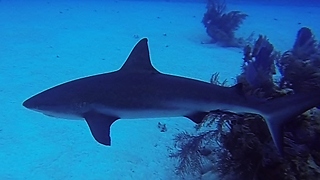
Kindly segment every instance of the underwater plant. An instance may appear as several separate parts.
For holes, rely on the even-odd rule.
[[[235,31],[239,28],[243,21],[247,16],[247,14],[245,14],[239,11],[231,11],[227,13],[225,13],[226,9],[226,5],[225,1],[215,0],[208,0],[207,3],[207,11],[204,15],[202,22],[204,25],[206,29],[207,34],[211,37],[213,43],[217,43],[223,46],[227,46],[238,47],[242,45],[240,44],[243,44],[242,40],[240,39],[235,38]]]
[[[197,174],[201,176],[208,173],[216,173],[220,179],[232,179],[243,180],[250,179],[265,180],[274,179],[289,180],[308,179],[313,180],[320,179],[320,145],[318,141],[320,138],[320,113],[318,109],[314,108],[298,116],[292,121],[286,124],[283,129],[284,141],[284,155],[280,157],[273,142],[264,119],[260,115],[248,113],[238,114],[219,110],[210,112],[201,123],[196,126],[197,133],[193,134],[185,132],[177,134],[175,139],[175,144],[178,151],[171,153],[170,157],[178,159],[176,173],[183,175],[187,173]],[[243,84],[243,90],[246,95],[264,99],[275,98],[286,95],[290,93],[298,93],[302,90],[292,83],[308,84],[304,90],[313,90],[319,87],[318,74],[320,74],[320,66],[313,67],[312,75],[297,79],[290,79],[292,72],[302,76],[309,70],[310,66],[292,66],[291,63],[317,61],[319,50],[318,43],[308,28],[303,28],[298,31],[297,39],[292,50],[285,52],[281,57],[279,52],[275,51],[273,45],[269,42],[265,36],[260,36],[253,47],[248,46],[244,48],[244,63],[242,67],[243,72],[237,77],[237,81]],[[273,80],[276,66],[278,67],[283,79],[280,83]],[[218,73],[211,78],[211,83],[220,83],[218,79]],[[288,59],[287,56],[288,52],[294,58]]]

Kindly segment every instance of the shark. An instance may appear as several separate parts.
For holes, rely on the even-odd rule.
[[[150,55],[147,38],[142,38],[134,47],[122,67],[115,71],[76,79],[56,86],[43,91],[31,97],[23,102],[23,106],[29,109],[40,112],[46,115],[58,118],[69,119],[84,119],[88,125],[92,135],[98,143],[109,146],[111,145],[110,128],[113,123],[119,119],[130,119],[176,117],[186,117],[199,125],[208,113],[215,110],[220,110],[241,113],[247,112],[261,115],[264,119],[267,125],[273,141],[279,152],[283,154],[283,127],[287,122],[292,121],[295,117],[320,104],[319,93],[303,93],[288,95],[282,97],[269,100],[261,101],[254,98],[248,98],[243,92],[241,84],[237,84],[231,87],[220,86],[211,83],[189,78],[162,73],[153,66],[150,59]]]

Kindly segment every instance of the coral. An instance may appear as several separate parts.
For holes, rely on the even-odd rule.
[[[273,79],[273,75],[276,74],[275,65],[275,61],[279,59],[280,53],[274,50],[273,46],[268,40],[265,36],[260,35],[252,48],[250,45],[244,46],[244,61],[242,67],[242,74],[237,77],[237,82],[244,84],[245,91],[252,95],[256,95],[260,97],[263,96],[273,96],[278,89]],[[250,90],[254,90],[254,92],[250,92]]]
[[[219,73],[215,73],[211,76],[210,83],[218,85],[225,86],[227,84],[227,80],[225,80],[221,82],[219,80]]]
[[[178,159],[177,173],[183,174],[190,173],[201,173],[204,163],[209,163],[211,168],[209,171],[215,172],[219,175],[219,179],[235,179],[239,180],[250,179],[264,180],[273,179],[293,180],[304,179],[309,179],[311,180],[320,179],[320,146],[318,141],[320,137],[320,111],[314,108],[297,117],[284,126],[284,156],[279,156],[273,142],[265,122],[261,116],[249,113],[239,114],[218,110],[210,112],[196,128],[198,133],[192,134],[185,132],[178,134],[175,139],[177,151],[171,154],[171,157]],[[272,45],[265,36],[260,36],[253,48],[247,45],[244,49],[244,58],[243,73],[237,77],[237,81],[245,84],[244,89],[244,93],[250,95],[257,95],[258,91],[258,98],[275,98],[296,92],[313,90],[320,87],[319,75],[319,66],[316,66],[319,54],[319,46],[310,29],[302,28],[298,33],[297,39],[292,50],[286,52],[279,58],[279,53],[275,51]],[[275,72],[275,60],[282,76],[282,80],[279,85],[272,77]],[[212,76],[211,83],[220,84],[217,73]],[[292,88],[292,91],[287,91],[287,88]],[[305,64],[298,66],[295,64]],[[304,77],[297,77],[299,75]]]
[[[176,172],[181,174],[192,173],[200,173],[204,160],[209,154],[204,155],[200,153],[202,149],[209,147],[215,147],[207,150],[216,156],[209,158],[213,166],[212,171],[217,173],[221,179],[231,175],[240,179],[257,179],[261,180],[276,179],[320,179],[320,169],[319,165],[320,149],[317,140],[320,134],[320,117],[308,114],[304,114],[298,117],[295,122],[287,125],[285,131],[286,157],[279,157],[273,144],[267,127],[263,120],[259,115],[251,114],[236,114],[228,112],[214,111],[209,114],[202,124],[197,127],[198,130],[211,126],[211,130],[192,135],[185,132],[178,134],[175,139],[177,145],[179,149],[176,153],[172,153],[171,156],[179,159]]]
[[[208,0],[207,3],[207,11],[204,15],[202,22],[206,28],[207,34],[212,38],[212,42],[214,43],[218,43],[223,46],[231,46],[240,47],[243,42],[240,40],[235,38],[235,34],[234,36],[235,31],[239,28],[243,21],[247,16],[247,15],[239,11],[233,11],[226,13],[224,13],[226,9],[226,6],[225,1],[213,0]]]
[[[319,89],[320,83],[320,51],[319,46],[312,33],[309,28],[304,27],[299,30],[295,43],[292,49],[284,53],[281,58],[277,61],[277,65],[282,76],[280,86],[283,88],[290,88],[297,92],[307,92],[315,89]]]
[[[169,157],[178,159],[178,165],[176,168],[176,172],[179,174],[197,173],[200,172],[201,167],[202,163],[201,153],[202,141],[207,138],[204,137],[209,133],[204,134],[200,134],[196,136],[192,136],[192,135],[186,132],[182,132],[182,133],[177,134],[174,140],[176,143],[175,147],[180,149],[176,153],[171,153]]]
[[[318,47],[317,42],[311,30],[312,29],[306,28],[308,27],[303,27],[298,31],[296,40],[293,47],[292,51],[293,55],[297,56],[299,59],[303,59],[304,60],[309,58],[309,56],[314,54],[318,52]]]

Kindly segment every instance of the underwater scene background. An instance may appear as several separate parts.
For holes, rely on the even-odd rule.
[[[0,0],[0,99],[1,103],[0,134],[0,180],[41,179],[88,179],[96,180],[157,179],[161,180],[178,179],[200,179],[204,180],[221,179],[320,179],[320,149],[319,145],[320,127],[319,109],[314,108],[299,116],[285,125],[283,134],[285,147],[283,156],[278,154],[264,120],[256,114],[236,114],[225,111],[211,111],[198,126],[184,117],[145,119],[119,120],[112,125],[111,132],[113,143],[110,147],[103,146],[95,142],[85,121],[58,119],[28,110],[22,106],[22,102],[31,96],[47,88],[78,78],[117,70],[122,66],[134,44],[144,37],[148,38],[152,63],[160,72],[205,81],[224,86],[232,86],[238,83],[243,84],[243,93],[252,98],[267,100],[302,92],[312,93],[318,90],[320,82],[320,50],[319,46],[320,26],[320,5],[318,1],[312,0],[277,1],[237,0],[228,1],[206,0],[134,0],[130,1],[118,0],[113,1],[41,0],[26,1],[22,0]]]

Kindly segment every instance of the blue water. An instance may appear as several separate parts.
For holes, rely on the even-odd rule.
[[[220,72],[221,79],[227,79],[232,85],[235,76],[241,72],[242,50],[237,48],[224,48],[216,45],[203,43],[210,40],[201,22],[205,9],[204,0],[130,1],[52,1],[22,1],[0,0],[0,88],[1,113],[0,124],[0,180],[77,179],[101,180],[134,179],[183,179],[175,173],[175,161],[167,156],[174,147],[173,136],[180,131],[194,132],[193,123],[185,118],[169,118],[126,120],[119,120],[111,127],[113,143],[111,147],[102,146],[94,141],[85,122],[54,118],[28,110],[22,106],[22,102],[29,97],[43,90],[61,83],[78,78],[119,69],[124,62],[135,43],[142,37],[148,37],[153,64],[160,72],[208,81],[213,73]],[[267,35],[278,50],[285,51],[292,47],[297,31],[304,26],[310,27],[318,38],[320,34],[319,13],[320,8],[317,1],[235,1],[230,1],[229,8],[246,12],[249,16],[237,33],[237,36],[246,37],[253,33]],[[165,123],[168,128],[168,132],[161,132],[157,127],[158,122]],[[186,179],[195,179],[199,176],[187,176]]]

